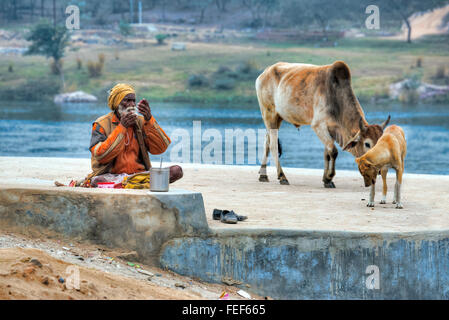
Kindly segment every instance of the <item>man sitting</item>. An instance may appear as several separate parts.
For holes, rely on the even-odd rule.
[[[171,142],[170,139],[156,121],[152,114],[147,100],[143,99],[139,102],[136,109],[136,97],[134,89],[128,84],[118,84],[111,89],[108,100],[108,106],[113,111],[101,117],[93,123],[91,140],[90,144],[92,173],[88,178],[97,177],[96,182],[104,181],[99,175],[109,175],[132,174],[149,170],[151,164],[147,153],[158,154],[165,152]],[[183,176],[182,168],[178,166],[170,166],[170,184]],[[137,110],[143,116],[137,115]]]

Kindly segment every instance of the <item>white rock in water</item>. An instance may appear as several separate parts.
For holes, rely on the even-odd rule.
[[[82,91],[75,91],[77,92],[59,94],[55,96],[54,101],[56,103],[72,103],[91,102],[97,102],[98,98],[94,96],[86,93]]]
[[[406,79],[399,82],[394,83],[389,86],[389,94],[391,99],[398,99],[401,94],[406,90],[410,89],[414,89],[418,92],[420,100],[421,99],[431,98],[436,96],[448,94],[449,92],[449,86],[434,85],[432,84],[422,82],[416,83],[411,79]]]
[[[174,51],[184,51],[186,50],[186,46],[185,43],[173,43],[171,47],[171,50]]]

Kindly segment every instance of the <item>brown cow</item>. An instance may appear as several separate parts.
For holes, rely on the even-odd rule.
[[[332,180],[335,175],[335,162],[338,152],[334,144],[334,140],[345,150],[351,152],[354,156],[359,157],[376,144],[389,120],[390,116],[382,125],[368,125],[364,113],[351,87],[351,76],[349,68],[343,61],[337,61],[332,64],[321,66],[306,64],[280,62],[266,68],[256,81],[256,91],[263,119],[267,130],[264,155],[259,173],[259,181],[268,182],[266,170],[268,156],[270,149],[277,168],[277,175],[281,184],[289,184],[279,162],[278,147],[278,130],[283,119],[299,128],[302,125],[310,125],[325,146],[324,157],[325,167],[323,177],[324,187],[329,188],[336,188]]]

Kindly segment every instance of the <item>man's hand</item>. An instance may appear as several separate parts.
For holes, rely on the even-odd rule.
[[[138,104],[138,110],[144,117],[146,121],[148,121],[150,120],[152,116],[148,101],[146,99],[142,99]]]
[[[127,112],[122,116],[120,121],[122,125],[126,128],[135,125],[135,124],[137,120],[137,115],[133,112]]]

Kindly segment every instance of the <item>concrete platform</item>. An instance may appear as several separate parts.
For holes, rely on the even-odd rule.
[[[0,189],[0,216],[2,226],[26,230],[31,226],[97,241],[107,245],[123,247],[138,251],[142,258],[184,275],[196,276],[207,281],[219,282],[226,277],[251,285],[251,289],[258,294],[287,299],[449,299],[449,203],[447,199],[447,185],[449,176],[405,175],[403,191],[404,210],[395,209],[389,193],[387,205],[377,204],[374,210],[365,206],[368,193],[358,173],[337,171],[335,182],[338,189],[324,189],[321,184],[321,170],[284,169],[291,186],[280,186],[274,178],[274,170],[269,170],[270,183],[258,183],[257,167],[184,165],[185,177],[171,186],[171,193],[149,194],[143,190],[110,190],[52,187],[53,180],[68,181],[72,178],[84,176],[89,170],[89,161],[84,159],[31,158],[4,158],[0,159],[2,185]],[[226,225],[211,219],[212,208],[232,209],[249,217],[248,221],[233,225]],[[368,290],[366,268],[372,265],[379,268],[380,289]],[[393,190],[394,179],[390,179],[389,184]]]

